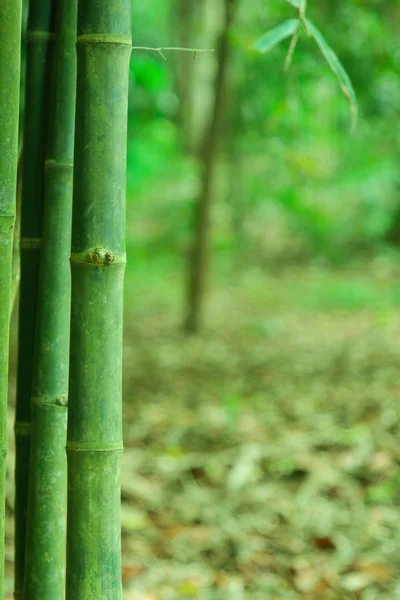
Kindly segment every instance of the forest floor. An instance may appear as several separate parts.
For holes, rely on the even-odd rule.
[[[125,450],[123,473],[123,572],[127,600],[176,600],[183,597],[211,600],[400,599],[400,323],[398,274],[378,261],[359,272],[334,273],[320,270],[292,271],[276,277],[251,272],[210,294],[205,331],[196,338],[187,338],[179,331],[180,315],[168,299],[150,311],[151,290],[143,288],[135,317],[128,318],[125,345]]]
[[[232,282],[215,287],[209,297],[206,323],[202,334],[188,339],[180,329],[181,315],[174,277],[128,279],[124,379],[125,409],[125,449],[122,474],[123,579],[126,600],[177,600],[181,598],[205,600],[374,600],[400,599],[400,373],[400,283],[400,275],[382,262],[354,272],[335,273],[319,269],[293,270],[274,276],[250,270]]]

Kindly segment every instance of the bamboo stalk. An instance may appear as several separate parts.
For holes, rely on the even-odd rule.
[[[125,203],[127,112],[129,65],[131,49],[130,0],[111,1],[107,0],[79,0],[78,12],[77,58],[78,62],[73,214],[71,266],[72,282],[70,374],[67,445],[68,476],[67,557],[67,600],[121,600],[120,465],[122,450],[122,322],[123,282],[125,266]]]
[[[32,427],[24,592],[24,600],[63,600],[65,584],[66,535],[66,506],[67,482],[65,444],[66,440],[70,319],[70,267],[69,262],[72,213],[72,169],[74,137],[76,74],[76,0],[59,0],[56,12],[56,36],[54,46],[52,80],[53,93],[51,106],[47,158],[45,165],[45,201],[39,297],[39,310],[36,344],[36,360],[34,372],[32,398]]]
[[[20,85],[19,127],[19,142],[20,158],[22,154],[23,136],[23,131],[25,120],[25,100],[26,78],[26,72],[27,36],[27,25],[29,9],[29,0],[22,0],[22,16],[21,39],[21,62]]]
[[[23,154],[22,150],[18,159],[17,174],[16,203],[16,214],[13,238],[12,265],[11,297],[10,302],[10,319],[11,319],[19,289],[20,281],[20,235],[21,207],[22,185],[22,174]]]
[[[0,5],[0,171],[0,600],[4,596],[4,523],[6,458],[7,454],[7,406],[8,384],[8,356],[12,261],[13,234],[16,210],[16,192],[18,149],[19,89],[20,81],[21,0],[3,0]]]
[[[31,0],[29,10],[27,30],[27,57],[25,119],[23,138],[24,153],[23,170],[21,228],[21,277],[20,288],[17,392],[15,434],[16,438],[15,495],[15,586],[14,595],[16,599],[22,598],[24,576],[27,502],[29,469],[31,411],[30,406],[34,363],[37,308],[44,187],[44,167],[47,108],[48,103],[53,32],[53,8],[54,0]]]

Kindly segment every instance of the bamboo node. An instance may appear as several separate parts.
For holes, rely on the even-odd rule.
[[[27,32],[26,37],[27,44],[28,43],[34,41],[41,41],[46,42],[55,40],[55,36],[54,32],[42,31],[38,30],[36,31],[31,31]]]
[[[95,443],[97,442],[74,441],[68,440],[66,446],[66,450],[67,454],[81,453],[84,452],[88,453],[101,452],[122,452],[124,448],[122,442]]]
[[[90,261],[96,264],[101,264],[107,266],[111,264],[111,263],[115,261],[115,257],[112,252],[101,247],[95,247],[90,253],[89,251],[88,257]]]
[[[52,158],[51,159],[47,159],[45,162],[45,169],[48,170],[52,169],[55,170],[55,169],[70,172],[73,167],[73,163],[71,162],[60,162]]]
[[[77,46],[81,45],[90,44],[107,44],[129,46],[127,47],[131,48],[131,38],[125,36],[121,36],[110,34],[90,33],[86,33],[78,36],[76,42]]]
[[[31,423],[29,422],[17,422],[16,420],[14,427],[15,435],[19,437],[29,437],[31,434]]]
[[[68,400],[67,395],[65,394],[61,394],[57,399],[56,401],[57,405],[62,406],[67,406]]]
[[[20,242],[20,248],[23,249],[40,249],[42,244],[42,240],[39,238],[37,238],[21,237]]]

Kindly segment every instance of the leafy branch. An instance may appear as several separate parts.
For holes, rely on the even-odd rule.
[[[286,39],[291,38],[291,40],[285,62],[285,67],[286,71],[290,67],[292,60],[301,32],[304,30],[308,37],[312,37],[315,41],[326,62],[338,81],[340,89],[346,98],[350,107],[352,118],[352,125],[355,126],[357,119],[358,110],[357,99],[350,77],[336,54],[317,27],[306,17],[307,0],[287,0],[287,2],[297,10],[297,17],[285,21],[272,29],[268,31],[255,42],[252,47],[260,53],[265,54]]]

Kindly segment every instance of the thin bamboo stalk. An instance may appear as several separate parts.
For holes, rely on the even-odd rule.
[[[79,0],[78,12],[77,58],[78,62],[73,214],[71,263],[72,285],[70,371],[67,446],[68,478],[67,555],[67,600],[120,600],[122,596],[121,581],[120,495],[120,463],[122,451],[122,325],[123,283],[125,264],[125,205],[127,110],[129,67],[131,49],[130,0]]]
[[[9,324],[11,292],[13,234],[16,211],[16,192],[18,149],[19,89],[20,81],[21,0],[3,0],[0,5],[0,169],[0,600],[4,596],[4,518],[5,496],[5,476],[7,449],[7,413]]]
[[[25,555],[27,498],[28,492],[31,414],[30,405],[34,363],[38,289],[44,189],[44,167],[46,131],[50,77],[52,41],[54,37],[53,20],[53,8],[54,0],[32,0],[30,3],[27,30],[27,54],[25,118],[23,138],[24,153],[23,168],[21,228],[21,274],[20,291],[17,391],[15,434],[16,438],[15,497],[15,585],[14,595],[16,599],[22,598],[23,590]]]
[[[27,25],[29,9],[29,0],[22,0],[22,17],[21,40],[21,64],[20,87],[19,126],[19,141],[20,157],[23,143],[23,131],[25,120],[25,99],[26,77],[26,64],[27,42],[26,38],[27,34]]]
[[[17,176],[16,201],[16,214],[13,239],[12,268],[11,294],[10,307],[10,319],[11,319],[18,294],[20,282],[20,232],[21,210],[22,182],[22,174],[23,154],[22,150],[18,159]]]
[[[36,359],[33,383],[30,469],[24,591],[24,600],[63,600],[65,587],[67,475],[65,446],[66,440],[70,319],[70,267],[69,260],[71,240],[72,200],[72,169],[74,137],[76,74],[76,0],[59,0],[56,12],[56,33],[53,57],[52,86],[53,91],[50,119],[47,158],[45,165],[45,200],[39,298],[39,309],[36,345]]]

